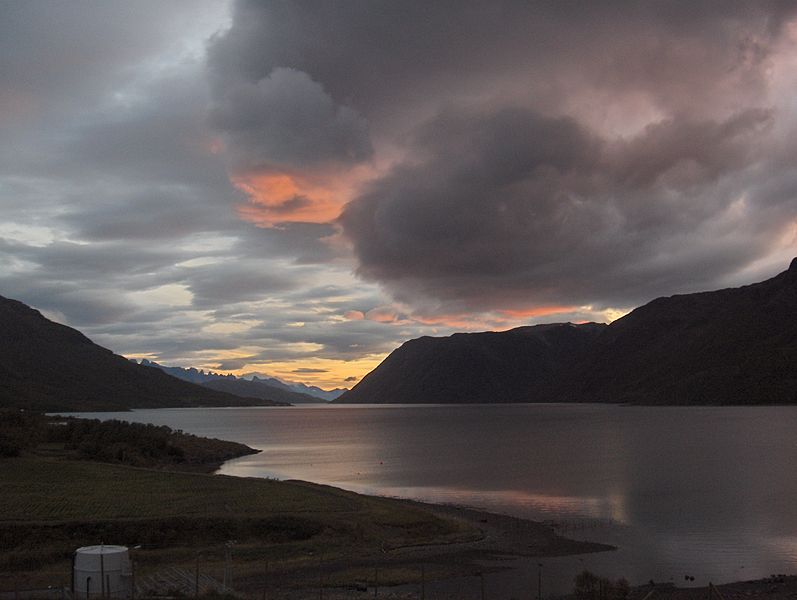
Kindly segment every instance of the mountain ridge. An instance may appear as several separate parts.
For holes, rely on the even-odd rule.
[[[292,404],[299,403],[319,403],[325,400],[307,394],[293,391],[287,384],[283,384],[274,378],[281,386],[271,385],[269,380],[258,379],[248,380],[230,374],[226,375],[197,369],[193,367],[187,368],[162,365],[156,362],[142,359],[140,364],[158,369],[175,378],[197,384],[207,388],[231,394],[245,398],[254,398]]]
[[[606,402],[648,404],[797,404],[797,257],[785,271],[768,280],[736,288],[657,298],[608,325],[586,324],[592,331],[577,343],[567,339],[568,331],[583,331],[584,325],[552,324],[518,328],[504,332],[457,334],[443,338],[419,338],[403,343],[359,383],[336,401],[341,403],[522,402]],[[499,363],[512,368],[492,368]]]
[[[243,398],[178,380],[157,369],[136,364],[96,344],[76,329],[48,320],[38,311],[19,301],[0,296],[0,408],[20,408],[39,411],[70,411],[125,410],[136,408],[211,406],[272,405],[276,403],[253,398]]]

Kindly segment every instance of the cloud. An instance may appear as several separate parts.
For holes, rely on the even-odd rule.
[[[629,140],[606,140],[571,118],[545,117],[533,110],[515,108],[495,111],[449,111],[419,127],[409,161],[399,164],[346,207],[339,221],[353,243],[361,276],[387,285],[397,298],[411,303],[416,295],[439,299],[464,309],[513,308],[531,305],[568,304],[629,305],[661,291],[680,291],[754,259],[767,250],[768,234],[779,229],[795,202],[790,198],[768,209],[769,215],[750,216],[755,207],[749,191],[761,183],[759,151],[772,127],[772,116],[768,111],[746,110],[721,122],[674,118],[651,125]]]
[[[372,153],[366,121],[350,107],[338,104],[306,73],[294,69],[279,67],[257,82],[243,81],[219,91],[209,117],[213,126],[224,135],[227,151],[235,171],[247,172],[261,170],[280,172],[285,169],[294,169],[328,163],[352,164],[366,160]]]
[[[243,357],[245,358],[231,359],[226,359],[219,362],[216,368],[221,371],[234,371],[239,370],[245,367],[250,361],[252,357]]]
[[[796,213],[786,163],[776,164],[776,138],[793,128],[792,107],[784,94],[796,41],[793,32],[794,6],[777,2],[686,3],[673,0],[651,5],[592,4],[576,8],[564,3],[403,2],[351,3],[333,7],[323,2],[273,3],[241,0],[235,4],[231,28],[212,42],[207,60],[216,103],[243,88],[252,91],[277,73],[300,80],[310,96],[328,95],[323,122],[333,121],[333,99],[367,121],[375,168],[368,183],[354,190],[338,221],[353,247],[357,273],[418,314],[462,314],[468,311],[504,310],[506,314],[534,314],[542,307],[626,307],[658,295],[718,286],[754,265],[793,251],[782,244]],[[272,138],[306,144],[306,129],[281,118],[286,127]],[[280,142],[289,154],[271,161],[308,166],[317,159]],[[268,163],[257,144],[240,144],[256,163]],[[248,102],[229,103],[230,115],[252,115]],[[323,132],[318,155],[334,156]],[[339,159],[341,172],[352,166]],[[348,143],[332,143],[345,152]]]

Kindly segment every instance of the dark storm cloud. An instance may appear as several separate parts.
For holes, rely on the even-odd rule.
[[[767,233],[794,209],[793,198],[784,198],[784,206],[746,224],[747,236],[722,238],[722,231],[714,228],[745,191],[734,177],[758,162],[756,150],[772,124],[768,111],[749,110],[722,122],[670,119],[644,129],[636,138],[621,142],[604,141],[571,119],[543,117],[530,110],[514,109],[488,113],[445,114],[423,127],[412,151],[413,163],[399,166],[346,207],[340,221],[354,245],[363,277],[396,285],[395,295],[402,299],[417,294],[459,301],[463,308],[538,303],[610,303],[642,301],[666,282],[672,292],[693,284],[699,273],[721,274],[764,251]]]
[[[224,133],[228,151],[234,167],[244,171],[265,168],[304,167],[321,163],[356,163],[369,157],[371,153],[367,124],[364,119],[349,107],[336,104],[319,83],[315,82],[305,73],[293,69],[277,68],[256,82],[243,81],[229,85],[217,94],[216,102],[211,111],[211,122],[216,129]]]
[[[501,1],[486,3],[477,1],[401,2],[358,0],[338,4],[315,0],[293,2],[242,0],[236,3],[232,29],[212,43],[210,58],[212,79],[219,93],[237,81],[257,82],[277,68],[295,69],[320,82],[330,95],[369,115],[401,112],[409,105],[458,95],[462,90],[492,85],[499,94],[508,93],[505,77],[531,85],[534,90],[555,88],[561,83],[555,76],[578,75],[582,85],[644,89],[650,86],[662,102],[693,105],[695,98],[714,91],[731,79],[758,80],[761,74],[757,67],[768,59],[771,43],[795,7],[791,2],[693,2],[675,1],[651,3],[604,2],[594,3]]]
[[[366,118],[374,148],[389,148],[392,164],[347,205],[339,221],[353,246],[361,277],[382,284],[399,301],[440,312],[536,305],[630,306],[656,295],[716,286],[778,250],[773,247],[797,213],[789,161],[778,161],[775,140],[789,124],[786,104],[773,83],[782,63],[796,4],[789,2],[530,3],[520,2],[257,2],[237,1],[231,30],[213,41],[208,58],[215,101],[241,86],[254,86],[282,68],[304,74],[331,98]],[[301,155],[286,158],[286,164],[301,165]],[[295,128],[298,142],[304,141],[302,128]]]

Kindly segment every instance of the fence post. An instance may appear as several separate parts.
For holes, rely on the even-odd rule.
[[[323,559],[322,556],[319,560],[319,600],[323,600]]]
[[[195,569],[194,593],[194,597],[197,598],[199,597],[199,583],[200,561],[200,555],[197,553]]]
[[[263,595],[263,600],[268,600],[269,595],[268,590],[270,582],[269,575],[269,561],[266,561],[265,564],[264,580]]]

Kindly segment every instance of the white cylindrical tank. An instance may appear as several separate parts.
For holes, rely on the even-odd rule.
[[[94,598],[98,600],[102,598],[129,598],[131,594],[131,588],[132,576],[128,548],[123,546],[111,545],[96,545],[78,548],[75,553],[74,568],[74,584],[75,600]]]

